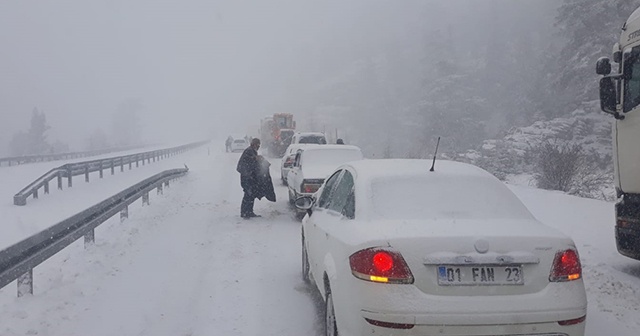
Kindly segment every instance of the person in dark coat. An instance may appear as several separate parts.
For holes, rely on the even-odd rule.
[[[237,170],[241,176],[241,187],[243,188],[244,194],[241,205],[241,217],[246,219],[260,216],[255,214],[253,208],[255,199],[258,194],[258,173],[259,169],[258,154],[258,150],[260,147],[260,140],[256,138],[252,139],[250,147],[244,150],[237,164]]]
[[[226,152],[230,152],[231,150],[231,145],[233,141],[233,139],[230,135],[226,140],[225,142]]]

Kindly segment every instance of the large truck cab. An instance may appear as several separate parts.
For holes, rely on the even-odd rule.
[[[599,59],[596,66],[596,73],[605,76],[600,79],[600,95],[601,109],[615,118],[612,134],[613,138],[615,186],[618,200],[615,206],[616,224],[615,228],[617,248],[620,253],[631,258],[640,260],[640,8],[637,8],[623,26],[620,39],[613,47],[613,62],[618,64],[616,73],[611,74],[611,61],[604,57]]]

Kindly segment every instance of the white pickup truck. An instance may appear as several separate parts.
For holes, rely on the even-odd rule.
[[[292,205],[296,198],[304,196],[309,196],[315,193],[323,183],[326,177],[338,167],[343,164],[351,161],[362,160],[363,156],[361,149],[357,146],[345,145],[324,145],[320,146],[306,146],[297,150],[293,164],[287,176],[289,195],[289,200]],[[303,210],[300,214],[304,214]]]

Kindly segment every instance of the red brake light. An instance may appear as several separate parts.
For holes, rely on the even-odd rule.
[[[555,256],[550,275],[549,280],[553,282],[559,282],[577,280],[581,278],[581,265],[579,257],[575,250],[569,249],[570,250],[559,251]]]
[[[376,253],[373,257],[373,264],[375,268],[377,271],[382,273],[387,272],[393,267],[393,260],[392,256],[388,253],[384,251],[383,251]]]
[[[413,276],[408,266],[400,253],[386,249],[378,248],[371,248],[357,251],[349,257],[350,265],[353,275],[358,278],[363,280],[375,282],[411,284],[414,280]]]

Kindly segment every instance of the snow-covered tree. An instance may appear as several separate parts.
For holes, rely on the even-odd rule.
[[[120,104],[113,116],[112,124],[113,128],[113,138],[115,143],[121,146],[125,146],[139,144],[141,141],[141,134],[142,130],[139,118],[139,113],[143,107],[141,103],[136,99],[127,99]]]

